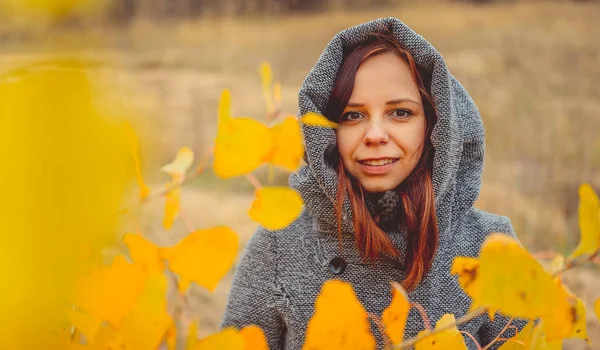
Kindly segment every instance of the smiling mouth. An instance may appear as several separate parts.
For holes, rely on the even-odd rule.
[[[380,159],[377,159],[359,160],[359,163],[370,166],[383,166],[397,162],[400,158],[384,158]]]

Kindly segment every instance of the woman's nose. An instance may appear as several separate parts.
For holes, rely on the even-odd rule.
[[[378,121],[371,121],[369,125],[364,136],[364,140],[365,144],[369,145],[384,144],[389,141],[389,136],[382,124]]]

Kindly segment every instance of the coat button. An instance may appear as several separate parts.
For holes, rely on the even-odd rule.
[[[346,265],[346,263],[344,259],[340,257],[335,257],[329,261],[329,268],[332,273],[337,275],[341,274],[345,271]]]

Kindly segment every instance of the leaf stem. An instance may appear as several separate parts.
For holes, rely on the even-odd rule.
[[[430,321],[426,312],[422,305],[418,303],[414,302],[410,304],[410,306],[416,308],[419,312],[423,320],[425,326],[427,330],[431,330],[432,328]]]
[[[482,350],[486,350],[496,342],[500,340],[500,336],[506,332],[514,318],[515,317],[511,317],[508,321],[507,323],[494,339],[483,348]]]

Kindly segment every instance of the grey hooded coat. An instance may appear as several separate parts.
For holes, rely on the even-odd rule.
[[[304,342],[308,322],[313,313],[315,300],[324,281],[335,278],[350,282],[360,302],[368,312],[380,315],[391,301],[390,281],[402,281],[405,275],[401,260],[384,259],[375,266],[363,262],[356,248],[350,206],[345,202],[343,221],[343,257],[340,253],[334,209],[338,173],[328,159],[337,152],[335,130],[302,124],[307,164],[290,176],[290,186],[303,197],[305,209],[301,216],[285,229],[273,232],[259,226],[238,263],[221,327],[241,327],[254,323],[263,329],[271,349],[300,349]],[[440,54],[432,45],[398,19],[384,18],[343,30],[332,39],[307,77],[299,93],[300,114],[312,112],[323,114],[343,59],[344,50],[366,40],[372,31],[389,30],[413,56],[419,68],[431,74],[430,90],[439,115],[430,140],[435,148],[433,180],[439,231],[439,246],[431,269],[415,290],[409,293],[410,301],[421,303],[433,325],[447,312],[459,318],[468,312],[471,301],[458,284],[456,277],[449,274],[453,258],[457,256],[477,256],[484,240],[491,232],[501,232],[516,238],[509,218],[488,213],[472,207],[480,192],[484,155],[484,129],[480,115],[470,96],[449,71]],[[485,315],[459,326],[460,330],[469,332],[483,347],[494,339],[506,324],[507,318],[497,316],[493,322]],[[395,192],[389,191],[371,205],[380,211],[393,214],[397,201]],[[425,328],[421,316],[412,308],[406,325],[405,338],[414,336]],[[404,238],[400,229],[389,229],[387,233],[402,252]],[[378,348],[383,348],[382,336],[372,323],[371,328],[377,340]],[[469,349],[477,349],[471,338],[464,337]],[[503,336],[509,337],[513,334],[510,328]]]

